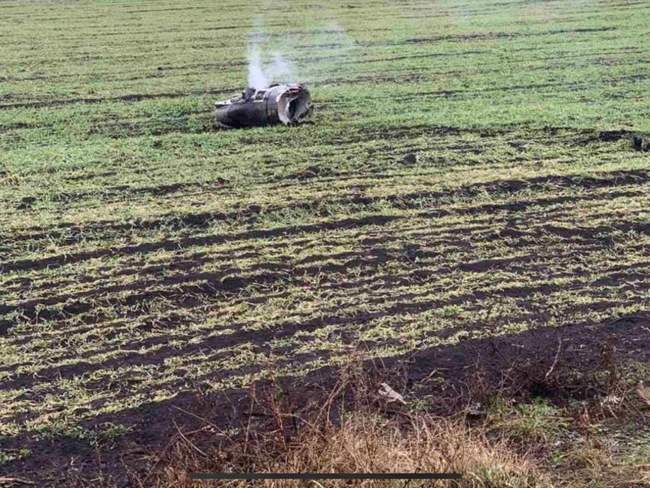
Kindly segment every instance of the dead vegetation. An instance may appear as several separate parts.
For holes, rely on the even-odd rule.
[[[286,472],[350,473],[431,472],[460,473],[464,480],[453,486],[484,487],[547,487],[548,478],[539,471],[536,460],[527,454],[514,452],[506,436],[489,436],[486,430],[473,428],[460,418],[436,416],[408,405],[391,407],[392,402],[382,395],[385,385],[380,391],[374,388],[376,381],[356,371],[344,370],[339,381],[322,403],[314,401],[302,407],[290,402],[282,387],[273,380],[260,391],[252,390],[250,407],[246,421],[233,435],[208,422],[201,429],[188,433],[178,432],[178,439],[159,462],[160,470],[140,481],[140,486],[192,486],[191,472],[207,471],[281,473]],[[206,449],[194,443],[192,434],[212,432],[214,442]],[[306,486],[304,481],[267,481],[259,485],[271,488]],[[354,486],[374,487],[402,486],[404,481],[390,486],[386,481],[363,481]],[[329,487],[350,486],[350,481],[325,481],[311,485]],[[242,487],[251,486],[248,481],[226,483],[222,486]],[[412,482],[409,486],[429,486]]]
[[[136,480],[138,486],[174,487],[195,486],[190,473],[211,471],[287,473],[442,472],[462,474],[462,481],[415,482],[351,481],[267,481],[263,482],[229,481],[213,485],[233,487],[263,486],[269,488],[309,486],[320,487],[358,486],[362,487],[433,486],[498,488],[567,487],[643,487],[650,481],[650,472],[639,456],[650,452],[648,443],[637,452],[611,441],[633,424],[642,428],[649,415],[647,392],[637,381],[648,374],[647,367],[634,363],[620,364],[611,345],[604,346],[596,367],[589,371],[578,371],[562,363],[560,345],[549,363],[548,357],[538,357],[524,365],[512,364],[502,371],[500,382],[491,382],[477,369],[461,394],[427,400],[426,391],[432,388],[426,381],[410,386],[403,365],[391,366],[357,356],[340,369],[336,383],[324,389],[273,376],[251,387],[240,426],[225,429],[212,422],[208,411],[194,416],[200,423],[189,431],[180,429],[165,450],[153,457],[152,471]],[[447,414],[433,413],[442,407]]]

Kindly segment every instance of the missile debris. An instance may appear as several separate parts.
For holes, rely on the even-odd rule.
[[[297,124],[303,122],[310,114],[312,110],[311,96],[307,88],[301,84],[276,84],[263,89],[248,88],[238,97],[215,103],[215,123],[218,128],[232,128],[255,127],[278,124]]]

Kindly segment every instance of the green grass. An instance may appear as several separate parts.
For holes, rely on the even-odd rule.
[[[199,386],[215,391],[244,386],[264,374],[269,354],[279,357],[278,372],[297,375],[342,361],[348,353],[346,342],[362,340],[377,357],[544,327],[600,323],[650,307],[649,155],[633,151],[626,140],[600,141],[599,130],[650,131],[647,4],[606,1],[489,2],[484,0],[330,2],[322,6],[301,0],[256,3],[160,1],[4,2],[0,9],[0,435],[9,443],[31,444],[57,424],[83,434],[81,423],[170,398]],[[298,80],[309,82],[316,106],[313,124],[226,132],[211,129],[212,102],[235,94],[245,86],[247,42],[254,24],[265,36],[267,51],[282,50],[293,60]],[[404,155],[417,154],[415,164],[405,164]]]

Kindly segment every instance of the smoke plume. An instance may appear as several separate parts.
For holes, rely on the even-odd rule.
[[[288,32],[281,35],[265,32],[265,22],[263,17],[257,15],[253,20],[253,26],[248,38],[248,86],[257,89],[265,88],[274,83],[313,83],[323,78],[331,77],[332,68],[337,59],[350,59],[358,45],[346,32],[345,28],[331,18],[328,22],[317,20],[307,25],[299,32]],[[297,62],[304,58],[317,59],[321,56],[325,61],[305,63]]]
[[[270,54],[271,58],[271,62],[263,63],[261,50],[258,37],[254,37],[249,40],[248,53],[248,86],[257,89],[264,88],[275,82],[290,83],[295,82],[293,71],[293,64],[280,53],[276,52]]]
[[[265,73],[262,65],[259,47],[255,45],[249,47],[249,52],[248,56],[249,60],[248,71],[248,86],[258,89],[268,86],[268,78]]]

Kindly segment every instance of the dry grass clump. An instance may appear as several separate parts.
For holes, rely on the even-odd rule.
[[[413,396],[399,371],[375,371],[362,361],[354,359],[340,370],[337,384],[316,394],[306,385],[284,384],[273,376],[262,386],[253,386],[248,399],[242,405],[242,424],[226,432],[206,419],[199,428],[189,432],[178,430],[178,435],[163,454],[155,457],[155,468],[139,485],[143,487],[196,487],[190,473],[210,471],[243,473],[252,472],[285,473],[305,472],[336,473],[444,472],[461,474],[460,481],[355,481],[233,481],[211,482],[210,486],[282,488],[303,487],[330,488],[354,486],[383,488],[436,486],[462,488],[608,487],[645,486],[648,477],[644,458],[649,449],[640,435],[638,447],[626,446],[615,439],[647,416],[636,381],[647,373],[646,367],[630,365],[622,368],[612,359],[577,377],[574,369],[530,363],[526,377],[540,383],[533,388],[522,380],[516,382],[535,391],[553,389],[577,393],[581,400],[563,396],[556,403],[532,394],[526,397],[513,386],[501,381],[491,388],[479,373],[467,390],[468,398],[438,398],[437,403],[448,404],[449,414],[436,415]],[[506,376],[511,380],[518,378],[513,369],[508,369]],[[583,396],[587,386],[595,393],[593,397]]]
[[[294,438],[287,442],[269,435],[248,444],[232,444],[215,453],[203,455],[182,441],[176,445],[170,457],[171,462],[157,479],[157,486],[182,487],[192,485],[189,473],[200,471],[252,471],[280,473],[285,472],[449,472],[460,473],[464,479],[459,482],[439,482],[440,486],[526,488],[549,486],[537,470],[533,461],[512,451],[505,440],[489,441],[482,433],[473,431],[457,421],[423,415],[409,415],[403,418],[389,418],[369,412],[358,412],[345,417],[340,424],[312,425],[307,422]],[[369,481],[358,481],[352,486],[349,481],[319,482],[325,487],[357,486],[372,487],[403,486],[404,482]],[[304,481],[265,481],[255,485],[270,488],[307,486]],[[224,482],[221,486],[238,487],[251,486],[247,481]],[[431,486],[431,483],[411,482],[409,486]]]
[[[234,432],[225,432],[210,424],[193,433],[211,432],[208,437],[209,449],[197,445],[189,433],[181,433],[158,463],[162,468],[152,473],[142,486],[172,487],[196,486],[191,479],[191,473],[208,471],[292,473],[297,472],[343,473],[438,472],[462,474],[462,481],[411,481],[407,487],[436,486],[490,488],[530,488],[550,486],[550,482],[538,469],[532,456],[514,450],[508,438],[480,427],[469,427],[464,416],[440,417],[398,401],[386,398],[380,382],[357,370],[344,372],[339,381],[321,403],[297,406],[274,380],[262,391],[252,390],[248,420]],[[369,488],[405,486],[406,481],[302,481],[270,480],[253,483],[246,481],[211,482],[211,486],[285,488],[312,486],[326,488],[355,486]]]

